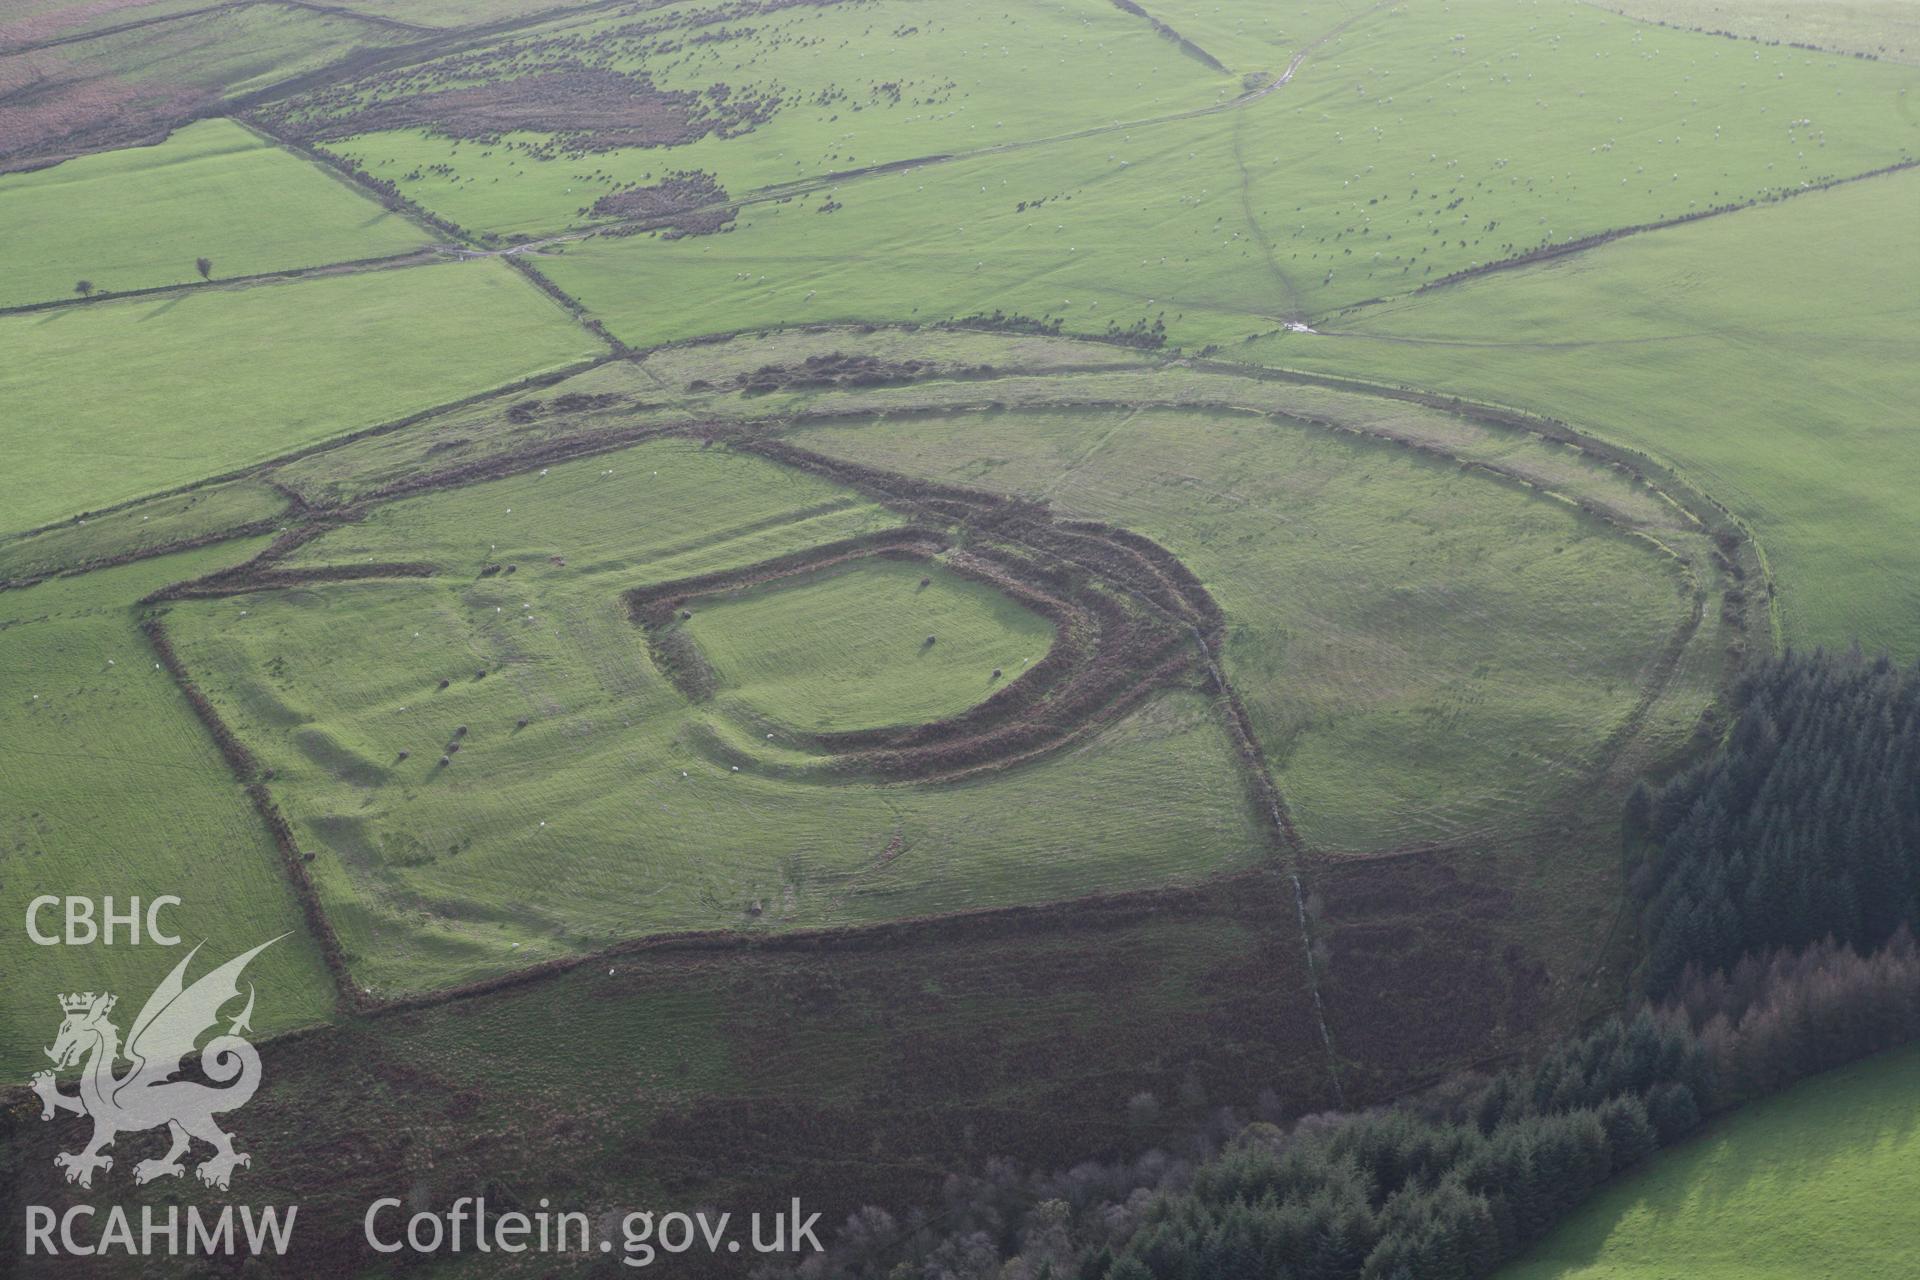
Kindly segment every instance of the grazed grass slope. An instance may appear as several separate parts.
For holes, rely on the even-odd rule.
[[[1920,116],[1905,108],[1920,70],[1646,27],[1582,4],[1468,0],[1449,6],[1399,6],[1371,13],[1317,50],[1288,85],[1237,111],[841,183],[788,202],[746,207],[728,236],[597,238],[569,246],[541,268],[636,346],[689,336],[727,315],[729,327],[866,319],[927,320],[996,310],[1059,318],[1069,331],[1098,333],[1163,320],[1173,342],[1228,344],[1368,298],[1397,295],[1458,270],[1625,226],[1684,216],[1899,162],[1920,148]]]
[[[1920,61],[1920,15],[1907,0],[1713,0],[1606,0],[1606,7],[1636,18],[1771,43],[1789,42],[1909,63]]]
[[[1688,616],[1662,545],[1686,560],[1706,596],[1704,625],[1674,665],[1672,689],[1633,724],[1644,763],[1680,749],[1717,685],[1725,648],[1744,644],[1737,626],[1721,621],[1714,546],[1684,513],[1655,492],[1564,447],[1414,405],[1209,369],[1099,367],[1097,345],[991,335],[826,332],[694,346],[598,368],[552,389],[426,424],[415,434],[367,441],[302,462],[285,476],[315,499],[354,495],[404,465],[466,465],[509,443],[659,422],[704,422],[729,415],[889,415],[889,422],[802,432],[797,442],[911,474],[1051,500],[1060,513],[1112,519],[1162,540],[1202,572],[1235,623],[1227,650],[1235,671],[1283,769],[1335,743],[1387,753],[1348,771],[1327,758],[1285,789],[1306,788],[1373,832],[1373,847],[1531,825],[1554,800],[1495,761],[1462,755],[1472,742],[1564,777],[1608,736],[1610,716],[1635,712],[1640,679]],[[939,379],[896,386],[740,394],[685,392],[770,366],[804,370],[809,359],[871,341],[882,351],[958,358],[966,368],[1006,364],[1015,348],[1072,374]],[[1582,502],[1642,536],[1641,549],[1556,503],[1524,497],[1501,480],[1334,437],[1301,417],[1405,442]],[[1533,655],[1554,676],[1535,685],[1528,664],[1475,678],[1481,625],[1521,646],[1532,591],[1553,602],[1557,654]],[[1576,555],[1534,547],[1545,521],[1578,530],[1581,550],[1610,546],[1649,595],[1587,586]],[[388,559],[439,540],[411,523],[371,541],[349,526],[300,551],[297,561]],[[1131,405],[1157,398],[1193,404],[1194,412],[1044,411],[1048,403]],[[449,494],[506,536],[527,508]],[[1430,773],[1466,778],[1485,809],[1477,821],[1444,811],[1462,799]],[[1472,582],[1504,602],[1490,619],[1457,595]],[[563,540],[498,544],[534,558],[571,551]],[[1222,401],[1288,417],[1270,422],[1209,409]],[[1616,608],[1636,618],[1612,643],[1601,639]],[[1503,547],[1501,525],[1516,512],[1529,533]],[[1325,508],[1352,537],[1333,537],[1313,513]],[[1566,731],[1549,765],[1534,759],[1546,740]],[[1411,523],[1402,496],[1437,504]],[[957,412],[989,403],[1033,410],[995,414]],[[1379,458],[1393,477],[1421,478],[1403,490],[1367,461]],[[1525,728],[1533,698],[1553,716]],[[1343,508],[1349,483],[1373,496]],[[1562,685],[1569,678],[1597,681],[1581,694]],[[1619,658],[1632,672],[1623,682],[1609,664]],[[372,517],[398,520],[408,503]]]
[[[1577,1212],[1525,1258],[1501,1273],[1502,1280],[1660,1280],[1677,1274],[1702,1280],[1800,1280],[1825,1276],[1891,1280],[1913,1274],[1912,1245],[1902,1228],[1920,1191],[1920,1126],[1915,1123],[1914,1098],[1920,1091],[1920,1049],[1908,1048],[1803,1082],[1783,1095],[1744,1107],[1681,1148],[1660,1154]]]
[[[1238,81],[1181,53],[1143,21],[1103,0],[1053,0],[1025,6],[931,5],[915,0],[869,0],[865,3],[777,5],[745,14],[734,5],[677,4],[644,14],[586,15],[515,33],[493,45],[272,107],[275,122],[326,139],[328,147],[432,209],[471,229],[504,233],[550,231],[593,220],[596,200],[629,186],[648,186],[677,171],[707,171],[733,193],[932,154],[983,148],[1212,104],[1239,90]],[[552,90],[531,90],[538,104],[514,98],[514,87],[584,67],[598,73],[643,74],[658,92],[701,95],[691,127],[674,124],[681,108],[571,104]],[[437,119],[393,128],[379,112],[411,97],[451,90],[483,91],[490,106],[447,104]],[[745,116],[712,132],[697,122],[707,114],[738,110]],[[461,113],[481,108],[492,126],[477,133]],[[1032,110],[1033,85],[1049,84],[1047,110]],[[610,99],[622,81],[601,80]]]
[[[75,519],[29,535],[0,538],[0,581],[20,581],[152,553],[161,548],[211,541],[230,529],[273,521],[287,511],[288,499],[262,480],[250,477],[135,503],[106,515]]]
[[[60,1019],[56,993],[91,989],[117,992],[127,1019],[192,944],[206,942],[204,957],[227,957],[284,932],[294,933],[261,957],[252,970],[261,992],[255,1026],[275,1032],[325,1019],[333,1007],[332,987],[284,877],[278,853],[194,714],[137,630],[133,601],[160,585],[230,564],[264,545],[263,539],[0,593],[0,912],[9,923],[0,940],[8,997],[0,1006],[0,1079],[15,1084],[48,1063],[39,1050],[51,1044]],[[148,945],[50,947],[33,944],[25,930],[27,904],[42,894],[113,897],[120,912],[132,896],[178,895],[184,903],[161,917],[184,939],[180,950]],[[60,909],[41,915],[42,931],[60,932]]]
[[[272,786],[296,827],[358,975],[380,993],[439,986],[661,930],[849,923],[1186,881],[1255,864],[1266,849],[1222,728],[1198,694],[1168,692],[1085,744],[1024,767],[957,785],[889,785],[819,776],[824,757],[730,717],[724,705],[691,706],[655,667],[621,595],[633,586],[736,566],[898,523],[897,517],[822,481],[752,458],[672,439],[393,504],[302,547],[298,565],[426,558],[443,566],[440,579],[403,583],[331,584],[174,606],[169,620],[179,652],[235,729],[278,775]]]
[[[1153,367],[1151,355],[1121,347],[1051,337],[950,330],[904,330],[853,326],[840,329],[759,334],[656,350],[641,358],[605,362],[554,383],[436,412],[408,429],[354,440],[276,467],[275,478],[319,505],[339,505],[461,468],[485,468],[491,459],[574,443],[610,445],[644,431],[753,419],[806,407],[812,395],[837,394],[835,403],[877,393],[885,388],[812,388],[809,394],[736,390],[765,366],[802,366],[810,358],[857,352],[892,366],[919,360],[927,367],[902,391],[953,396],[977,392],[994,369],[1017,365],[1044,375]]]
[[[710,664],[725,699],[737,699],[748,711],[810,734],[933,721],[978,703],[1045,654],[1053,640],[1053,626],[987,586],[917,562],[870,560],[846,568],[701,605],[684,629]]]
[[[1774,566],[1784,636],[1799,645],[1863,643],[1911,661],[1920,651],[1913,622],[1920,609],[1920,443],[1909,428],[1920,385],[1920,244],[1913,232],[1920,174],[1906,171],[1705,223],[1640,235],[1567,259],[1479,279],[1327,322],[1327,336],[1292,335],[1256,346],[1249,355],[1278,364],[1362,375],[1486,397],[1547,413],[1671,460],[1753,525]]]
[[[158,145],[80,157],[48,169],[0,177],[0,217],[10,230],[0,249],[0,308],[73,297],[77,280],[85,279],[103,293],[198,281],[196,258],[210,257],[216,279],[392,255],[419,247],[427,235],[308,162],[267,143],[230,120],[206,120],[182,129]]]
[[[511,269],[494,261],[321,278],[232,290],[210,290],[0,317],[0,346],[10,357],[0,369],[0,401],[8,406],[0,437],[10,463],[0,480],[0,506],[8,526],[24,528],[206,476],[596,355],[602,346]]]
[[[809,447],[913,474],[1047,499],[1060,513],[1112,521],[1163,543],[1199,574],[1230,620],[1224,657],[1306,840],[1329,850],[1364,851],[1510,832],[1532,823],[1555,798],[1583,787],[1601,741],[1635,707],[1640,683],[1690,608],[1663,559],[1563,506],[1391,447],[1354,442],[1296,422],[1198,411],[996,412],[808,430],[797,438]]]

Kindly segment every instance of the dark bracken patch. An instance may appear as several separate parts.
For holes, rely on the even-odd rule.
[[[770,116],[773,104],[717,86],[705,93],[659,90],[647,76],[594,68],[569,60],[527,74],[480,85],[415,93],[362,104],[345,104],[329,114],[279,122],[304,141],[325,141],[373,131],[415,128],[458,140],[496,141],[504,134],[523,131],[552,134],[556,150],[574,153],[687,144],[710,133],[725,138],[746,132]]]
[[[698,170],[676,172],[651,185],[636,184],[599,198],[590,210],[595,216],[618,217],[635,223],[633,230],[665,229],[671,237],[714,233],[733,223],[738,209],[728,203],[728,192],[711,174]]]
[[[995,371],[991,365],[955,366],[921,359],[889,360],[877,356],[834,352],[809,356],[801,364],[769,364],[734,378],[730,385],[750,395],[786,391],[902,385],[938,376],[951,378],[992,377]]]

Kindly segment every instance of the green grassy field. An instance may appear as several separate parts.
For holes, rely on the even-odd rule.
[[[685,440],[664,440],[597,457],[381,505],[358,521],[336,527],[298,550],[287,564],[294,566],[397,560],[426,561],[467,579],[489,563],[516,565],[527,577],[501,576],[488,587],[508,592],[535,581],[610,574],[608,596],[637,585],[729,569],[822,543],[896,526],[900,518],[848,491],[747,456]]]
[[[704,171],[733,194],[921,156],[986,149],[1215,104],[1240,91],[1238,79],[1182,53],[1143,21],[1102,0],[1051,0],[1013,12],[977,6],[930,7],[908,0],[877,0],[862,4],[808,5],[759,13],[752,24],[720,23],[728,9],[700,3],[668,6],[649,24],[595,14],[569,18],[503,42],[495,55],[463,53],[292,104],[275,118],[318,136],[375,177],[395,181],[407,195],[468,228],[502,233],[551,231],[590,221],[595,200],[628,185],[645,185],[678,171]],[[732,99],[767,101],[772,117],[726,135],[673,136],[662,146],[575,145],[559,127],[541,125],[556,112],[512,104],[527,126],[472,140],[448,136],[447,126],[357,129],[352,112],[407,94],[516,82],[558,65],[582,39],[594,42],[597,69],[644,73],[661,91],[702,93],[719,84]],[[1034,113],[1028,101],[1037,76],[1053,86],[1047,112]]]
[[[1725,32],[1765,42],[1792,42],[1912,64],[1920,61],[1920,15],[1908,0],[1741,0],[1737,4],[1724,0],[1608,0],[1606,7],[1635,18],[1696,29]]]
[[[151,553],[157,549],[212,538],[230,529],[280,517],[288,507],[288,499],[262,480],[247,478],[132,504],[109,514],[74,520],[28,535],[0,538],[0,580],[22,580],[70,570],[119,557]]]
[[[602,347],[558,307],[502,264],[483,262],[331,277],[0,317],[0,345],[11,357],[0,371],[0,397],[10,409],[0,436],[11,462],[0,482],[0,507],[12,527],[21,529],[193,480],[596,355]]]
[[[279,854],[201,725],[138,631],[132,601],[161,585],[235,562],[265,545],[262,538],[0,594],[0,907],[10,926],[0,936],[0,962],[10,997],[0,1004],[0,1078],[16,1082],[47,1063],[39,1050],[52,1043],[60,1018],[56,993],[92,989],[118,992],[128,1016],[193,943],[207,942],[203,959],[227,957],[289,930],[295,935],[265,953],[250,971],[260,987],[256,1026],[278,1032],[325,1019],[333,1007],[332,988],[279,864]],[[42,894],[113,897],[122,912],[131,896],[178,895],[184,903],[162,917],[183,938],[183,947],[34,945],[24,929],[27,904]],[[57,908],[41,917],[42,931],[60,931]]]
[[[318,504],[353,501],[390,485],[536,447],[653,427],[695,428],[703,422],[749,420],[834,407],[885,406],[892,409],[966,403],[982,391],[982,372],[1010,366],[1035,372],[1017,383],[1034,395],[1107,372],[1133,371],[1153,382],[1140,384],[1142,395],[1169,385],[1171,377],[1153,356],[1126,348],[1051,337],[950,330],[848,328],[749,335],[651,351],[645,357],[598,364],[548,387],[507,394],[433,414],[406,431],[369,436],[278,466],[275,477]],[[759,393],[737,389],[765,365],[803,365],[806,359],[850,351],[888,362],[920,361],[942,375],[910,387]],[[609,536],[625,536],[615,525]]]
[[[186,127],[159,145],[81,157],[47,169],[0,178],[0,215],[15,231],[0,248],[0,307],[70,298],[82,278],[104,293],[197,282],[196,258],[208,256],[216,279],[391,255],[418,248],[428,236],[310,163],[264,141],[230,120],[208,120]]]
[[[839,183],[800,199],[742,209],[737,229],[725,236],[598,238],[566,247],[541,268],[630,342],[645,345],[709,330],[717,313],[732,327],[862,319],[929,320],[995,310],[1059,318],[1074,333],[1163,321],[1175,342],[1228,344],[1371,297],[1400,294],[1452,271],[1623,225],[1664,219],[1886,164],[1914,153],[1920,125],[1902,106],[1920,78],[1912,68],[1640,27],[1584,5],[1475,0],[1446,10],[1398,8],[1369,15],[1315,52],[1289,84],[1234,113],[1118,130],[1095,137]]]
[[[331,584],[176,606],[169,617],[179,652],[231,724],[279,775],[273,787],[316,859],[313,870],[360,977],[379,992],[428,988],[662,929],[839,924],[1191,880],[1256,864],[1265,849],[1225,735],[1200,695],[1171,691],[1086,743],[1021,768],[954,785],[885,785],[833,778],[807,747],[740,727],[722,706],[691,706],[657,670],[620,594],[634,586],[733,567],[897,523],[897,518],[829,485],[759,459],[676,439],[392,504],[303,547],[298,564],[425,558],[445,566],[442,579],[408,583]],[[981,599],[943,585],[958,626],[953,648],[983,628]],[[888,681],[901,716],[922,713],[916,688]],[[766,603],[750,598],[715,608],[717,623]],[[871,575],[854,581],[858,607],[873,608]],[[824,637],[817,622],[770,644]],[[785,686],[766,691],[784,711],[795,694]],[[993,663],[983,655],[975,675],[984,689]],[[993,606],[992,635],[1013,625]],[[487,562],[515,570],[475,577]]]
[[[1273,363],[1437,387],[1545,412],[1670,460],[1754,526],[1777,575],[1783,633],[1794,644],[1843,646],[1855,639],[1910,660],[1920,653],[1912,621],[1920,609],[1920,515],[1911,496],[1920,482],[1920,445],[1909,430],[1920,341],[1920,245],[1912,233],[1920,174],[1908,171],[1697,224],[1636,236],[1568,259],[1492,276],[1327,321],[1323,336],[1291,335],[1257,345],[1246,354]]]
[[[1048,499],[1060,514],[1113,521],[1163,543],[1199,574],[1230,619],[1225,657],[1304,837],[1329,850],[1362,851],[1489,836],[1526,827],[1586,780],[1600,742],[1635,707],[1642,677],[1688,612],[1674,573],[1658,557],[1560,505],[1388,446],[1357,443],[1295,422],[1199,412],[1113,411],[980,414],[803,431],[805,446],[912,474]]]
[[[1920,1125],[1916,1125],[1915,1097],[1920,1095],[1920,1049],[1908,1048],[1803,1082],[1783,1095],[1744,1107],[1677,1149],[1662,1153],[1585,1206],[1518,1263],[1500,1273],[1503,1280],[1757,1280],[1891,1280],[1913,1274],[1913,1244],[1899,1224],[1907,1221],[1920,1186]]]
[[[1294,56],[1304,51],[1346,21],[1360,17],[1370,6],[1367,0],[1312,0],[1278,9],[1256,4],[1223,4],[1213,0],[1159,0],[1143,9],[1226,66],[1236,75],[1276,75],[1282,73]]]
[[[1659,493],[1566,448],[1425,407],[1211,369],[1099,367],[1100,346],[994,335],[825,332],[681,348],[592,370],[542,393],[449,415],[405,436],[378,438],[306,460],[282,476],[316,500],[350,497],[410,466],[470,462],[506,445],[659,419],[690,424],[738,413],[782,416],[886,413],[885,423],[801,431],[796,442],[890,469],[1049,500],[1060,514],[1104,517],[1157,538],[1197,569],[1234,620],[1229,655],[1310,834],[1336,847],[1395,847],[1423,839],[1524,831],[1557,802],[1538,777],[1581,778],[1612,729],[1640,710],[1641,686],[1688,614],[1683,581],[1709,591],[1706,622],[1676,659],[1670,688],[1633,725],[1640,761],[1650,763],[1682,749],[1698,712],[1714,695],[1735,630],[1720,622],[1710,539]],[[614,483],[593,468],[561,490],[554,473],[387,507],[300,550],[297,564],[428,555],[472,574],[487,560],[639,565],[661,579],[722,567],[707,554],[651,562],[646,537],[615,516],[619,502],[576,487]],[[1046,377],[959,378],[903,386],[751,395],[696,391],[643,410],[667,389],[710,384],[868,341],[877,350],[1004,365],[1016,349],[1061,371]],[[1394,446],[1355,443],[1298,422],[1302,418],[1387,437],[1459,460],[1434,462]],[[1194,404],[1192,412],[1049,410],[1049,403],[1131,405],[1158,398]],[[408,514],[457,505],[483,538],[449,541],[444,524]],[[557,537],[536,497],[565,502],[584,537]],[[639,478],[680,501],[697,502],[682,469]],[[1537,608],[1558,653],[1524,652]],[[1577,501],[1637,534],[1626,539],[1574,513]],[[1481,470],[1513,477],[1565,501],[1530,496]],[[720,461],[728,455],[665,442],[657,448]],[[598,398],[612,402],[559,414],[551,405]],[[1508,758],[1540,772],[1509,783]],[[1247,416],[1202,408],[1219,401],[1246,406]],[[985,403],[1008,407],[1004,413],[961,412]],[[834,525],[832,537],[867,526]]]
[[[983,700],[1004,683],[992,673],[1010,669],[1016,679],[1023,666],[1043,657],[1053,642],[1053,626],[989,587],[921,563],[875,559],[799,582],[777,585],[701,604],[685,628],[709,663],[727,700],[737,699],[750,712],[808,734],[921,723],[952,715]]]
[[[885,411],[888,422],[802,431],[796,442],[891,469],[1050,500],[1059,513],[1110,519],[1159,539],[1197,569],[1234,620],[1228,653],[1308,835],[1336,848],[1373,848],[1525,830],[1556,802],[1544,776],[1576,792],[1610,731],[1638,709],[1642,683],[1688,614],[1680,573],[1660,545],[1694,564],[1704,586],[1713,547],[1661,496],[1565,449],[1414,405],[1198,369],[1099,370],[1069,342],[982,335],[874,335],[878,348],[933,352],[950,336],[968,361],[999,362],[1018,344],[1080,373],[759,396],[694,395],[656,412],[688,423],[736,412],[784,415]],[[298,564],[428,555],[474,573],[485,560],[637,565],[662,579],[723,567],[705,554],[662,562],[618,550],[648,542],[614,515],[620,502],[573,486],[612,484],[631,470],[621,463],[614,481],[590,467],[392,505],[301,549]],[[645,362],[646,377],[625,363],[594,369],[520,405],[606,395],[647,401],[668,386],[705,382],[846,345],[858,335],[825,332],[665,351]],[[404,458],[470,460],[500,430],[501,405],[449,416],[408,440],[370,440],[300,464],[286,478],[314,496],[353,495]],[[1136,402],[1154,397],[1230,402],[1405,440],[1590,505],[1642,535],[1628,540],[1552,501],[1388,446],[1355,443],[1296,422],[1211,412],[1046,411],[1047,400]],[[1649,761],[1678,750],[1718,683],[1722,644],[1713,600],[1708,621],[1678,659],[1671,688],[1635,726]],[[618,403],[555,417],[543,408],[515,430],[569,432],[636,421]],[[443,524],[408,514],[455,507],[485,536],[450,543]],[[585,536],[557,538],[536,497],[564,502]],[[665,468],[642,481],[691,504],[687,472]],[[1023,402],[1030,410],[929,417],[926,410]],[[662,452],[721,461],[727,455],[663,442]],[[1527,650],[1536,625],[1556,637],[1549,650]]]

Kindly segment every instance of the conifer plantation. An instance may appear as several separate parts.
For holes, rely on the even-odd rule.
[[[1787,653],[1750,675],[1743,688],[1744,712],[1723,749],[1660,789],[1637,788],[1629,802],[1629,816],[1647,835],[1646,857],[1631,879],[1648,946],[1647,985],[1657,995],[1670,991],[1689,965],[1708,970],[1728,968],[1749,952],[1805,945],[1827,937],[1864,951],[1884,943],[1896,928],[1920,919],[1920,673],[1883,657],[1871,661],[1856,651],[1842,655]]]

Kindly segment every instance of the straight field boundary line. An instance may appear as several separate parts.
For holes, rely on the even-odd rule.
[[[1888,56],[1859,49],[1848,49],[1780,38],[1775,38],[1729,30],[1684,25],[1641,14],[1628,13],[1597,0],[1578,0],[1586,6],[1632,22],[1669,30],[1773,47],[1791,48],[1833,56],[1904,65],[1920,65],[1920,58]]]
[[[1628,237],[1671,229],[1689,224],[1771,207],[1798,198],[1920,167],[1920,158],[1907,158],[1873,169],[1781,191],[1769,197],[1757,197],[1741,202],[1728,203],[1663,220],[1618,227],[1464,269],[1420,285],[1406,293],[1363,300],[1321,314],[1315,322],[1348,318],[1372,308],[1392,304],[1498,273],[1529,268],[1597,249]],[[1343,333],[1336,330],[1322,330],[1328,336],[1373,337],[1377,335]],[[1385,340],[1393,340],[1389,335],[1378,335]]]
[[[608,353],[539,374],[531,375],[460,398],[437,404],[393,420],[349,431],[254,463],[86,511],[86,519],[115,514],[141,504],[256,475],[262,475],[294,461],[362,440],[399,431],[435,416],[479,404],[487,400],[553,385],[621,357]],[[0,543],[24,540],[64,528],[75,522],[71,517],[0,536]],[[167,554],[159,549],[151,554]]]
[[[437,34],[448,29],[423,25],[384,15],[343,6],[317,3],[312,0],[254,0],[258,3],[276,4],[332,17],[344,18],[369,25],[422,34]]]
[[[177,294],[205,291],[240,290],[262,285],[282,284],[319,276],[358,274],[445,262],[447,258],[428,247],[392,254],[311,266],[278,269],[236,276],[152,286],[116,291],[99,291],[83,297],[61,298],[0,307],[0,316],[23,315],[68,308],[161,297]]]
[[[528,233],[509,247],[484,252],[502,254],[535,251],[549,245],[574,242],[598,236],[656,229],[689,216],[785,200],[862,179],[912,172],[925,167],[1006,154],[1128,130],[1146,128],[1240,110],[1287,86],[1312,54],[1366,16],[1404,0],[1379,0],[1351,15],[1302,47],[1280,74],[1229,99],[1160,115],[1089,126],[1059,134],[1012,141],[961,151],[932,153],[822,174],[759,188],[726,199],[676,211],[671,215],[621,219],[544,233]],[[282,144],[314,154],[317,159],[338,167],[366,186],[366,174],[311,144],[273,134]],[[472,243],[472,234],[421,209],[423,215],[448,232]],[[250,96],[245,105],[266,101],[275,90]],[[267,132],[257,120],[253,126]]]
[[[1212,54],[1169,24],[1150,13],[1135,0],[1111,0],[1112,4],[1123,12],[1142,19],[1148,23],[1157,35],[1174,43],[1182,52],[1210,69],[1220,73],[1229,73],[1229,69]]]
[[[383,189],[349,162],[271,127],[241,110],[234,110],[227,117],[266,143],[303,158],[321,171],[384,208],[403,216],[429,234],[450,236],[462,245],[472,243],[469,233],[463,228],[439,216],[401,195]]]
[[[308,934],[319,950],[334,986],[337,1010],[344,1013],[359,1008],[359,993],[354,986],[341,944],[323,907],[290,829],[258,775],[257,761],[199,689],[177,655],[161,619],[148,616],[138,627],[221,755],[235,781],[241,786],[281,855],[282,872],[300,907]]]
[[[0,46],[0,57],[30,53],[127,33],[158,25],[253,7],[266,0],[233,0],[233,2],[174,12],[24,43]]]

